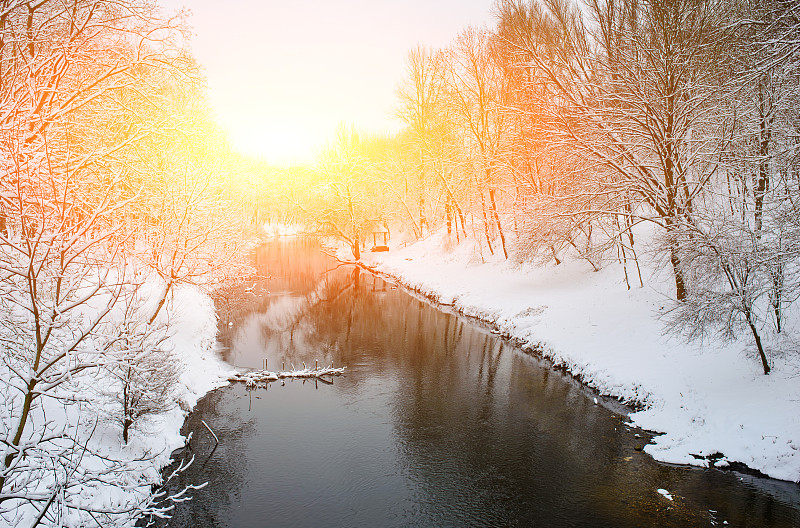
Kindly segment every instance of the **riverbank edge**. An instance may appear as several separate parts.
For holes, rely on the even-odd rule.
[[[729,456],[714,448],[705,450],[688,449],[676,460],[674,447],[665,450],[653,449],[658,443],[658,438],[668,434],[665,428],[647,426],[647,420],[639,421],[634,415],[665,404],[645,391],[643,396],[628,393],[624,394],[610,390],[604,390],[601,383],[596,383],[592,375],[575,368],[573,363],[564,360],[562,354],[550,343],[545,340],[532,340],[510,331],[495,318],[475,310],[475,306],[462,304],[457,297],[451,302],[444,300],[447,296],[441,292],[424,285],[424,278],[413,278],[413,272],[404,269],[405,277],[399,273],[386,271],[383,259],[367,256],[368,262],[360,261],[352,263],[367,271],[389,280],[440,307],[447,307],[462,316],[488,326],[501,337],[524,352],[546,361],[556,371],[568,375],[603,399],[612,399],[627,410],[626,414],[631,426],[647,431],[654,436],[653,442],[645,446],[645,451],[657,461],[674,465],[702,467],[712,467],[740,472],[759,477],[798,483],[797,478],[764,470],[756,464],[749,463],[734,456]]]
[[[176,287],[166,308],[156,321],[169,322],[172,330],[164,344],[170,349],[181,370],[176,390],[172,395],[171,409],[161,414],[152,416],[144,430],[134,430],[130,445],[122,448],[139,452],[153,451],[159,455],[152,458],[152,474],[148,475],[146,487],[152,494],[166,484],[170,473],[169,469],[176,469],[181,462],[174,456],[188,445],[192,437],[181,432],[199,400],[208,394],[229,384],[227,378],[236,370],[221,359],[217,341],[218,327],[217,311],[210,293],[197,285],[183,284]],[[147,286],[154,291],[164,286],[153,281]],[[136,519],[137,527],[148,515],[144,515]]]
[[[523,352],[545,362],[551,370],[563,374],[576,381],[586,388],[612,411],[627,416],[631,413],[644,409],[648,406],[641,400],[627,400],[602,393],[598,388],[587,382],[582,374],[574,372],[564,363],[556,363],[552,356],[547,354],[547,344],[542,341],[529,341],[505,331],[493,320],[468,313],[456,303],[449,303],[442,301],[440,296],[428,292],[416,285],[397,276],[360,261],[342,261],[348,264],[355,265],[366,271],[374,274],[388,282],[394,283],[405,289],[411,295],[427,302],[441,311],[445,308],[475,324],[488,327],[490,332],[510,345],[519,349]],[[656,435],[663,434],[658,431],[641,430]],[[755,470],[749,470],[755,473],[762,474]]]
[[[580,373],[573,372],[567,363],[557,363],[552,356],[547,353],[547,344],[541,341],[532,342],[503,331],[497,323],[491,319],[469,314],[456,303],[442,302],[440,296],[428,293],[420,287],[395,275],[380,270],[375,267],[360,261],[346,261],[346,263],[355,265],[386,280],[397,284],[416,296],[423,298],[439,309],[446,307],[459,315],[473,322],[489,326],[497,336],[523,352],[546,362],[552,370],[570,377],[600,398],[598,402],[613,411],[629,418],[631,414],[648,408],[648,403],[637,399],[627,400],[608,394],[603,393]],[[697,458],[695,464],[673,463],[655,459],[669,465],[708,468],[712,467],[722,470],[743,473],[757,477],[782,481],[736,460],[724,460],[719,466],[720,459],[713,454],[706,458]],[[666,433],[656,430],[640,429],[652,438]],[[631,429],[638,429],[637,424],[630,422]]]

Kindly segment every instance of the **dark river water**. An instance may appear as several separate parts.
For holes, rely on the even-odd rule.
[[[479,324],[440,309],[354,266],[339,266],[306,239],[272,241],[257,251],[256,261],[263,278],[218,292],[219,336],[228,362],[241,368],[260,368],[266,357],[270,371],[318,363],[346,367],[346,373],[332,382],[288,381],[249,391],[241,382],[204,396],[185,424],[185,433],[193,432],[191,447],[175,456],[195,455],[195,464],[181,476],[181,483],[209,482],[188,501],[177,505],[170,527],[477,527],[481,526],[594,527],[800,526],[800,490],[797,485],[731,471],[677,467],[657,463],[640,451],[651,435],[627,426],[626,409],[610,401],[594,402],[595,395],[545,362],[501,340]],[[218,447],[202,422],[206,422],[220,438]],[[666,489],[672,502],[657,492]]]

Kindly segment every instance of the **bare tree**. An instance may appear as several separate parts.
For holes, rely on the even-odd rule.
[[[767,338],[772,332],[781,333],[784,310],[798,298],[797,276],[799,257],[797,222],[798,210],[796,177],[790,176],[797,157],[796,105],[800,70],[796,56],[789,52],[784,37],[786,18],[774,12],[772,7],[755,2],[751,5],[735,6],[729,13],[729,26],[737,28],[740,37],[729,48],[730,77],[728,83],[731,96],[715,110],[716,119],[725,125],[718,141],[719,177],[712,181],[714,190],[697,203],[693,223],[682,236],[692,287],[687,304],[674,310],[672,324],[694,337],[715,331],[732,340],[742,329],[752,336],[765,374],[769,373]]]
[[[131,430],[149,417],[165,413],[175,407],[175,396],[180,374],[179,365],[168,348],[167,341],[171,333],[166,324],[154,325],[148,321],[149,315],[147,311],[148,303],[141,299],[139,285],[126,288],[124,310],[117,321],[107,321],[96,334],[107,337],[102,347],[107,360],[101,368],[111,376],[111,384],[95,389],[101,397],[114,403],[107,413],[111,421],[120,425],[123,443],[128,444]]]
[[[352,129],[340,126],[335,140],[323,154],[319,170],[321,178],[302,203],[298,203],[309,226],[318,234],[332,236],[347,244],[355,260],[359,260],[368,234],[377,227],[387,223],[387,213],[382,206],[383,196],[381,180],[376,174],[379,163],[386,155],[388,143],[385,138],[364,136]]]
[[[718,218],[708,221],[696,216],[694,225],[684,228],[693,230],[683,238],[692,242],[682,248],[693,287],[691,294],[674,308],[670,318],[671,327],[684,331],[689,338],[701,338],[712,332],[718,332],[724,338],[732,341],[743,327],[752,334],[765,375],[771,371],[759,327],[764,317],[764,300],[769,292],[769,282],[763,272],[763,262],[758,240],[753,231],[742,229],[743,224],[735,222],[724,224]]]
[[[448,77],[450,81],[448,85],[449,98],[464,131],[465,148],[476,183],[475,188],[480,200],[485,240],[489,249],[493,253],[491,230],[496,230],[504,256],[508,259],[508,251],[505,234],[498,210],[498,184],[504,164],[501,160],[508,134],[505,108],[509,94],[508,81],[491,48],[492,44],[491,35],[488,30],[471,28],[464,31],[456,40],[450,54]]]
[[[110,323],[123,305],[131,271],[120,258],[130,233],[121,219],[138,195],[126,184],[133,173],[129,155],[163,124],[151,119],[134,122],[128,103],[157,95],[154,70],[180,75],[182,56],[170,42],[180,27],[173,21],[159,19],[150,2],[108,1],[7,0],[0,3],[0,265],[0,342],[3,348],[0,381],[4,401],[0,417],[0,441],[5,445],[0,473],[0,517],[13,525],[27,516],[34,524],[58,524],[68,516],[74,524],[87,523],[98,514],[108,525],[125,524],[154,506],[148,485],[130,483],[130,475],[140,475],[151,460],[118,460],[94,449],[92,441],[98,410],[80,385],[87,377],[100,375],[113,360],[99,344],[101,330],[116,327]],[[86,490],[103,485],[125,487],[137,498],[119,509],[97,506],[86,500]]]
[[[406,139],[415,156],[417,177],[416,186],[419,219],[418,226],[412,217],[413,226],[417,238],[421,237],[424,229],[429,228],[429,218],[430,214],[427,210],[428,195],[441,185],[434,176],[444,162],[443,155],[447,148],[450,124],[444,107],[446,82],[445,63],[442,52],[419,46],[410,51],[407,60],[407,76],[397,93],[400,103],[398,114],[408,126],[408,134],[400,139]],[[454,206],[454,198],[448,194],[444,199],[448,206]],[[440,200],[439,196],[434,195],[433,199]]]
[[[604,176],[602,186],[608,192],[615,192],[626,204],[622,210],[597,211],[651,220],[663,228],[675,280],[676,298],[685,300],[687,292],[676,233],[684,222],[690,222],[695,201],[716,171],[709,154],[716,145],[708,139],[713,123],[708,114],[723,97],[716,73],[727,35],[719,23],[720,17],[716,3],[683,1],[629,2],[587,2],[585,12],[563,0],[552,0],[541,4],[510,1],[500,5],[503,35],[517,51],[521,66],[531,69],[534,82],[545,84],[553,99],[554,140],[583,154],[595,169],[590,177]]]

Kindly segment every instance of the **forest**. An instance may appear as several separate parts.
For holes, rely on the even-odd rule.
[[[151,2],[76,0],[0,1],[0,318],[0,441],[4,445],[0,475],[0,516],[9,525],[82,525],[94,518],[105,525],[124,525],[144,513],[162,509],[144,482],[156,456],[146,451],[119,455],[105,450],[98,424],[113,424],[119,446],[129,443],[131,433],[146,418],[173,408],[180,367],[170,351],[167,301],[181,285],[206,283],[237,268],[231,260],[244,236],[229,199],[221,162],[225,155],[224,140],[211,119],[198,66],[185,49],[185,20],[163,17]],[[100,499],[89,492],[107,485],[133,492],[126,500]]]
[[[494,28],[465,28],[447,48],[411,48],[397,91],[396,113],[405,125],[397,134],[377,134],[343,125],[312,166],[278,167],[234,153],[208,105],[203,70],[188,50],[188,23],[182,14],[169,18],[149,0],[0,0],[0,380],[0,438],[4,452],[0,480],[0,516],[11,525],[23,517],[39,523],[92,518],[102,526],[122,525],[146,513],[157,514],[167,507],[138,482],[148,455],[119,460],[88,447],[98,422],[113,423],[123,446],[145,417],[165,411],[180,368],[168,348],[170,300],[184,284],[209,288],[246,270],[246,246],[266,223],[292,224],[345,243],[356,261],[371,244],[370,234],[380,228],[410,243],[441,231],[455,244],[470,241],[478,252],[522,263],[555,264],[577,257],[596,271],[613,262],[622,263],[628,289],[646,284],[638,260],[647,251],[671,277],[673,305],[663,320],[670,330],[691,340],[710,335],[753,340],[764,375],[771,371],[764,336],[781,334],[800,290],[800,3],[794,0],[498,0]],[[86,488],[105,484],[141,491],[133,500],[98,505],[87,497]]]
[[[292,182],[289,193],[277,195],[266,192],[275,183],[267,179],[253,212],[306,225],[311,230],[335,236],[350,246],[356,260],[376,226],[411,234],[410,242],[442,228],[456,243],[468,238],[480,245],[478,251],[519,262],[556,263],[573,256],[584,260],[596,271],[609,262],[622,262],[628,288],[643,286],[637,232],[674,282],[674,308],[664,320],[671,329],[691,339],[720,334],[732,338],[745,334],[756,344],[765,375],[771,370],[761,341],[763,332],[782,333],[786,311],[800,294],[797,263],[800,255],[798,78],[800,6],[796,2],[684,1],[589,1],[580,4],[564,0],[536,2],[502,0],[495,5],[497,24],[495,28],[466,28],[447,49],[413,48],[408,55],[406,72],[397,91],[397,114],[407,126],[395,136],[375,136],[343,126],[313,169],[295,169],[275,177]]]

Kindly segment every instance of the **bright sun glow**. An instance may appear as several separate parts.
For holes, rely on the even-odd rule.
[[[333,136],[339,122],[358,123],[359,127],[374,131],[397,130],[400,124],[390,121],[391,101],[368,101],[360,108],[352,108],[346,114],[341,104],[315,101],[311,98],[308,103],[292,102],[287,95],[269,98],[266,94],[275,95],[275,90],[265,90],[261,94],[258,90],[238,88],[237,92],[241,97],[231,97],[223,83],[217,87],[212,84],[211,99],[221,125],[227,129],[233,147],[244,154],[265,158],[270,162],[283,165],[312,162],[321,146]],[[342,100],[346,100],[346,94],[339,94]]]
[[[211,103],[220,122],[227,130],[235,148],[247,154],[260,156],[277,165],[311,161],[318,151],[334,134],[338,124],[345,123],[370,132],[387,132],[399,129],[399,124],[393,117],[396,85],[404,74],[406,53],[419,43],[434,47],[444,46],[467,25],[479,25],[491,22],[491,0],[415,0],[401,3],[346,0],[339,2],[308,1],[290,2],[232,0],[222,5],[215,0],[168,0],[163,3],[170,12],[185,6],[191,10],[190,24],[194,27],[193,51],[205,69],[209,84]]]

